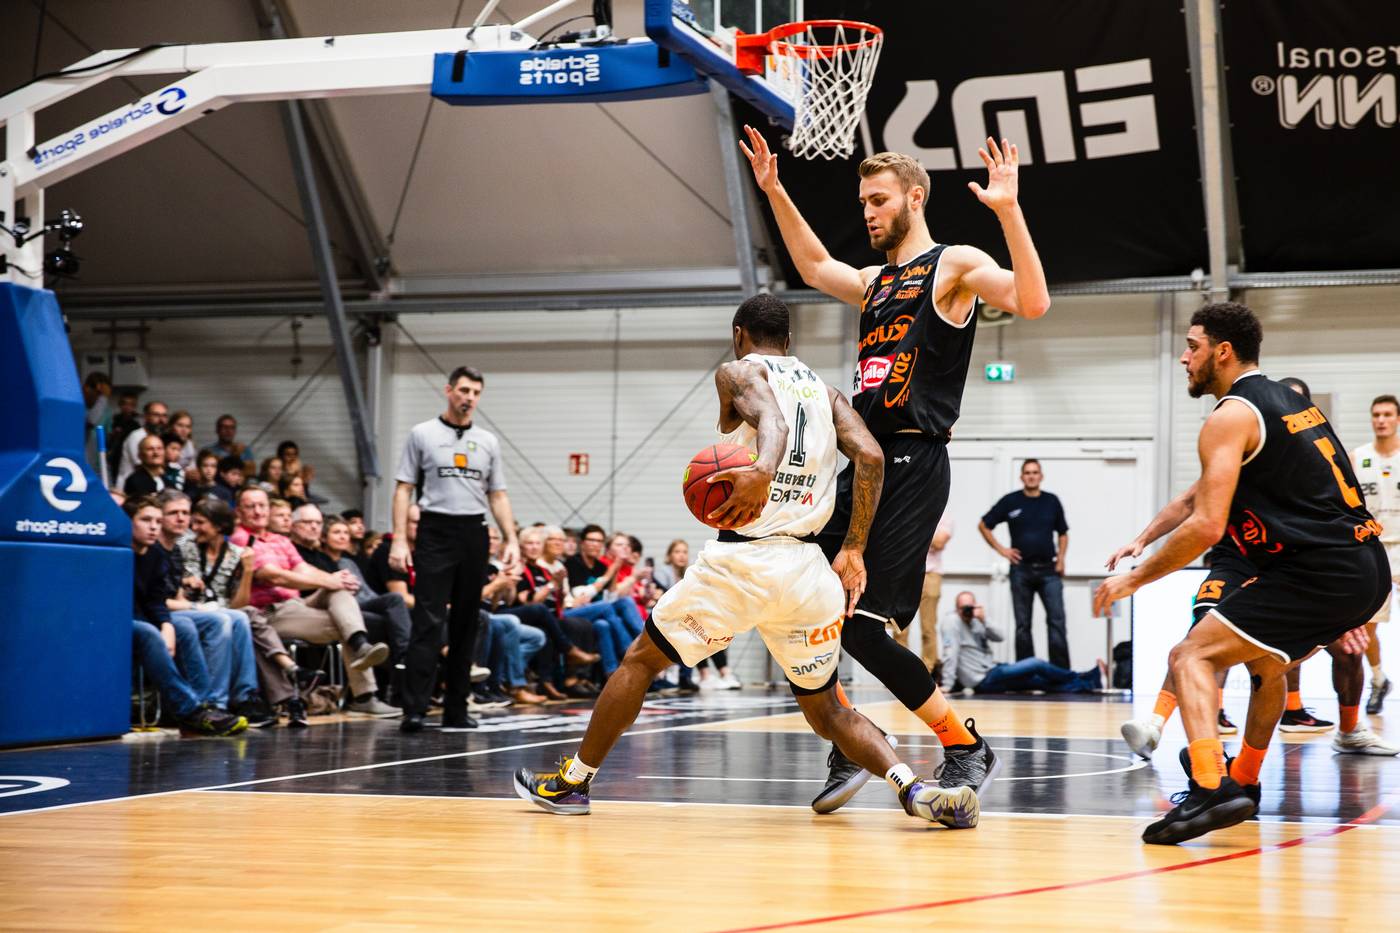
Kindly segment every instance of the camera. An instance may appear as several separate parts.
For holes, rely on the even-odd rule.
[[[967,605],[958,607],[958,612],[961,618],[966,621],[969,621],[973,619],[976,609],[976,605]]]

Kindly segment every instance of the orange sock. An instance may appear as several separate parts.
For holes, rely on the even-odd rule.
[[[853,705],[847,696],[839,680],[835,685],[835,694],[837,699],[840,704],[848,709],[854,709]]]
[[[1177,706],[1177,698],[1175,694],[1166,690],[1161,690],[1154,706],[1153,713],[1153,721],[1159,729],[1171,717]]]
[[[945,746],[974,744],[977,740],[950,707],[943,716],[929,724],[930,728],[935,732],[941,743]]]
[[[1229,775],[1234,781],[1242,786],[1259,783],[1259,774],[1268,749],[1256,749],[1244,741],[1231,765]]]
[[[1286,710],[1291,711],[1301,710],[1303,706],[1301,699],[1300,691],[1288,691],[1287,695]]]
[[[1192,778],[1203,788],[1214,789],[1219,787],[1222,779],[1226,774],[1222,742],[1218,739],[1201,739],[1190,742],[1189,754],[1192,765]]]
[[[1340,706],[1340,719],[1338,727],[1339,732],[1345,733],[1354,731],[1357,728],[1359,719],[1359,706]]]

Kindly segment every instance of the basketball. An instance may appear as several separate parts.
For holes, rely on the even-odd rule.
[[[752,464],[757,458],[757,454],[745,446],[730,444],[717,444],[705,448],[692,458],[685,471],[682,483],[685,501],[692,514],[702,523],[715,527],[706,517],[725,502],[732,492],[732,484],[725,482],[711,484],[706,481],[715,473]]]

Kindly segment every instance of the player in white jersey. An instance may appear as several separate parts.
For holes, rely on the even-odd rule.
[[[790,332],[788,308],[779,299],[763,293],[744,302],[735,314],[732,330],[736,361],[722,365],[715,376],[720,404],[719,429],[725,441],[751,446],[757,455],[753,465],[713,474],[709,482],[729,481],[733,488],[730,497],[708,517],[721,526],[719,540],[709,542],[682,580],[666,592],[599,698],[576,756],[564,758],[552,774],[518,768],[513,781],[517,795],[552,813],[588,814],[591,780],[616,741],[637,716],[649,684],[672,663],[692,666],[727,646],[740,633],[756,628],[786,676],[805,718],[819,736],[835,742],[847,756],[872,773],[885,775],[908,814],[955,828],[975,827],[980,812],[976,792],[968,786],[945,788],[915,776],[909,765],[899,762],[879,728],[835,698],[842,626],[867,584],[863,554],[880,493],[884,467],[881,449],[845,398],[825,385],[812,369],[788,353]],[[839,553],[829,565],[814,538],[834,509],[838,449],[855,463],[852,523]]]
[[[1400,419],[1400,402],[1394,394],[1377,396],[1370,409],[1374,441],[1352,450],[1351,459],[1367,508],[1384,529],[1380,539],[1387,552],[1393,581],[1400,585],[1400,435],[1397,431],[1397,423]],[[1379,714],[1392,685],[1381,665],[1381,649],[1375,626],[1390,619],[1390,601],[1387,601],[1367,626],[1370,642],[1366,654],[1372,673],[1371,690],[1366,709],[1369,715]]]

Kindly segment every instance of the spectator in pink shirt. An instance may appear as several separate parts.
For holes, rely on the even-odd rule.
[[[236,545],[253,548],[254,560],[251,604],[265,612],[279,637],[298,639],[317,645],[339,642],[352,694],[347,711],[383,718],[399,717],[402,711],[381,701],[376,695],[377,685],[372,668],[386,659],[391,651],[386,644],[369,642],[362,615],[354,595],[360,584],[357,578],[346,570],[331,575],[306,563],[288,537],[268,530],[270,510],[268,495],[261,487],[248,486],[238,491],[237,506],[238,526],[230,539]],[[303,599],[299,590],[313,590]]]

